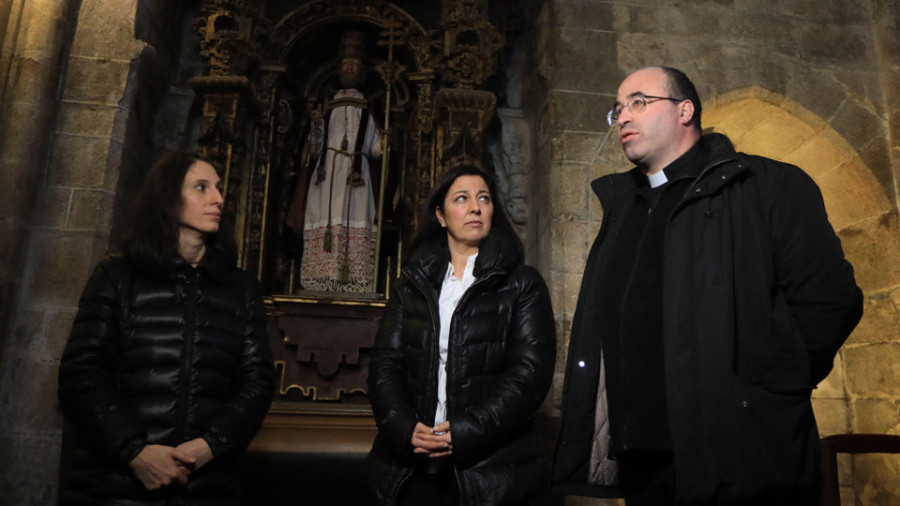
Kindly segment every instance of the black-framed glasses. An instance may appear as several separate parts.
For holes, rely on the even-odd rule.
[[[685,100],[680,98],[657,96],[652,96],[640,94],[636,94],[624,104],[618,104],[611,109],[607,114],[606,118],[610,126],[615,126],[620,115],[623,109],[627,107],[631,113],[639,113],[645,110],[650,103],[661,100],[669,100],[675,102],[681,102]]]

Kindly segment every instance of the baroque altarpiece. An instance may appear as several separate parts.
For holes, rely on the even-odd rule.
[[[266,440],[266,426],[256,442],[264,448],[285,445],[284,433],[276,436],[271,427],[302,431],[331,426],[344,427],[344,441],[353,452],[370,443],[374,429],[366,398],[367,358],[392,284],[397,282],[405,244],[416,226],[417,215],[435,180],[445,169],[464,163],[491,170],[485,139],[497,106],[497,94],[490,89],[504,42],[502,33],[491,21],[487,0],[444,0],[427,9],[418,4],[417,13],[427,12],[429,20],[418,20],[399,4],[376,0],[323,0],[273,7],[260,0],[208,0],[200,4],[201,15],[195,22],[208,72],[190,82],[203,104],[203,126],[197,142],[205,155],[218,162],[225,172],[226,214],[234,219],[242,267],[258,276],[266,293],[270,341],[279,378],[277,397],[267,420],[272,439]],[[315,281],[327,268],[334,271],[328,281]],[[333,445],[337,442],[315,437],[309,440]],[[352,83],[344,82],[345,73],[355,74]]]

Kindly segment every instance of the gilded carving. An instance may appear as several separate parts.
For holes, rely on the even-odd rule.
[[[202,17],[195,19],[194,26],[200,36],[201,42],[201,55],[209,64],[209,75],[245,75],[251,67],[259,58],[260,48],[256,41],[257,32],[263,28],[263,19],[258,15],[259,9],[258,2],[250,0],[214,0],[204,2],[201,6]]]
[[[484,130],[493,115],[497,99],[493,93],[480,90],[443,88],[435,96],[435,108],[439,121],[440,136],[443,140],[440,156],[441,167],[446,168],[466,164],[484,168]]]
[[[392,3],[382,0],[315,0],[306,2],[276,21],[262,18],[261,0],[205,0],[199,6],[203,16],[194,23],[201,40],[201,54],[209,66],[208,75],[191,83],[205,102],[203,132],[198,141],[205,152],[227,168],[228,204],[236,212],[242,265],[260,277],[266,290],[279,296],[277,324],[270,327],[276,360],[282,361],[283,391],[298,390],[306,397],[336,400],[348,392],[363,392],[369,342],[392,277],[391,268],[400,264],[399,247],[415,226],[415,216],[441,170],[462,163],[488,167],[485,131],[495,112],[497,97],[484,88],[496,69],[503,38],[487,17],[487,0],[443,0],[440,5],[440,22],[431,30]],[[377,50],[365,58],[362,66],[384,83],[381,93],[365,94],[383,134],[384,161],[372,186],[379,191],[375,228],[396,230],[386,245],[376,241],[376,265],[386,265],[367,298],[306,299],[292,291],[299,278],[297,263],[285,252],[284,227],[287,205],[308,154],[302,141],[309,128],[317,97],[329,89],[325,84],[337,68],[325,56],[313,54],[337,39],[328,34],[358,29]],[[363,316],[357,336],[330,329]],[[327,301],[332,300],[327,321],[321,319]],[[311,335],[309,325],[327,325]],[[377,254],[388,255],[379,263]]]
[[[485,11],[486,2],[470,0],[449,0],[444,2],[444,17],[443,21],[444,37],[444,81],[455,87],[471,89],[482,85],[496,72],[496,52],[503,47],[503,37],[488,20]]]

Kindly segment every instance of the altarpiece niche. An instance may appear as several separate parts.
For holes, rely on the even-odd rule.
[[[447,168],[464,163],[486,168],[485,133],[496,106],[496,95],[484,88],[494,72],[502,38],[488,18],[486,1],[446,0],[434,8],[438,25],[427,28],[394,3],[379,1],[308,1],[274,19],[266,19],[257,3],[247,0],[215,0],[201,3],[202,16],[195,25],[201,37],[201,54],[209,64],[209,74],[192,80],[195,91],[203,98],[204,127],[198,145],[225,168],[226,212],[234,217],[242,267],[258,275],[267,296],[270,340],[281,377],[277,401],[365,399],[368,353],[392,284],[397,281],[404,248],[416,224],[416,217],[436,177]]]

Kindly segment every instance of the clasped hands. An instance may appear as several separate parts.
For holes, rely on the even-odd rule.
[[[196,438],[174,447],[159,445],[147,445],[142,450],[129,464],[135,475],[147,490],[156,490],[173,484],[185,485],[189,479],[190,474],[209,462],[213,456],[208,444],[201,438]]]
[[[414,453],[432,458],[438,458],[447,456],[451,454],[453,449],[449,421],[445,421],[432,428],[418,422],[415,427],[413,432],[411,441],[414,448]]]

